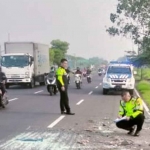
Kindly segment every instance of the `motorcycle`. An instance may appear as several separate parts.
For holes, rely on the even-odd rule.
[[[87,75],[87,82],[90,83],[91,83],[91,76],[89,75]]]
[[[79,74],[75,74],[75,82],[77,89],[81,89],[81,83],[82,83],[81,79],[81,75]]]
[[[48,76],[46,82],[47,86],[47,90],[50,94],[51,97],[53,94],[56,95],[58,91],[56,81],[56,77],[52,76]]]
[[[6,106],[6,104],[7,106],[9,102],[7,96],[6,97],[5,93],[3,97],[2,94],[1,87],[0,90],[0,107],[5,108]],[[0,87],[2,86],[3,83],[0,83]]]
[[[86,72],[83,72],[83,76],[86,77],[87,73],[86,75]]]

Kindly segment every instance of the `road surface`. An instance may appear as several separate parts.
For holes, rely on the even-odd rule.
[[[101,150],[106,150],[110,149],[115,150],[120,150],[125,148],[133,150],[144,149],[150,149],[150,125],[150,120],[148,115],[146,115],[147,118],[145,123],[140,137],[135,137],[127,136],[126,132],[116,128],[113,120],[116,119],[119,104],[120,96],[117,94],[112,93],[112,94],[106,96],[102,95],[102,77],[96,76],[98,75],[93,75],[92,83],[88,84],[84,78],[83,83],[82,89],[78,90],[76,88],[72,78],[69,86],[69,90],[70,104],[72,111],[77,114],[74,116],[68,116],[60,115],[59,104],[59,94],[51,97],[46,90],[46,87],[42,87],[38,86],[33,89],[26,89],[19,87],[14,87],[8,90],[8,94],[10,102],[6,109],[0,109],[0,150],[62,150],[83,149],[94,150],[92,149]]]

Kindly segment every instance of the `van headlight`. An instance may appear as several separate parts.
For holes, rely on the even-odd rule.
[[[126,82],[132,82],[132,78],[130,78],[126,80],[128,81]]]
[[[110,82],[110,78],[104,78],[103,82]]]

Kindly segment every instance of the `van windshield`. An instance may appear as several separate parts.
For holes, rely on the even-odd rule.
[[[110,74],[131,74],[131,70],[130,67],[122,67],[118,66],[120,67],[116,66],[110,66],[108,69],[107,73]]]

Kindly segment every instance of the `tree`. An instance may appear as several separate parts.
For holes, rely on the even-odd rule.
[[[66,54],[68,49],[69,49],[69,43],[68,43],[64,41],[57,40],[53,40],[51,43],[52,47],[51,48],[53,49],[57,49],[62,50],[64,54]]]
[[[51,45],[50,52],[50,61],[51,61],[55,64],[59,65],[60,64],[60,60],[65,57],[65,53],[66,55],[68,48],[69,50],[69,43],[63,41],[57,40],[53,40],[51,43],[52,47]]]
[[[130,36],[136,45],[137,43],[139,47],[140,54],[147,53],[149,54],[150,52],[150,10],[150,0],[118,0],[118,4],[117,6],[116,13],[111,13],[110,15],[110,19],[114,26],[110,27],[106,30],[110,35],[115,36],[115,35]],[[144,54],[146,59],[148,55],[147,55]]]
[[[53,65],[54,61],[55,53],[53,49],[49,49],[49,51],[50,63],[51,64]]]

